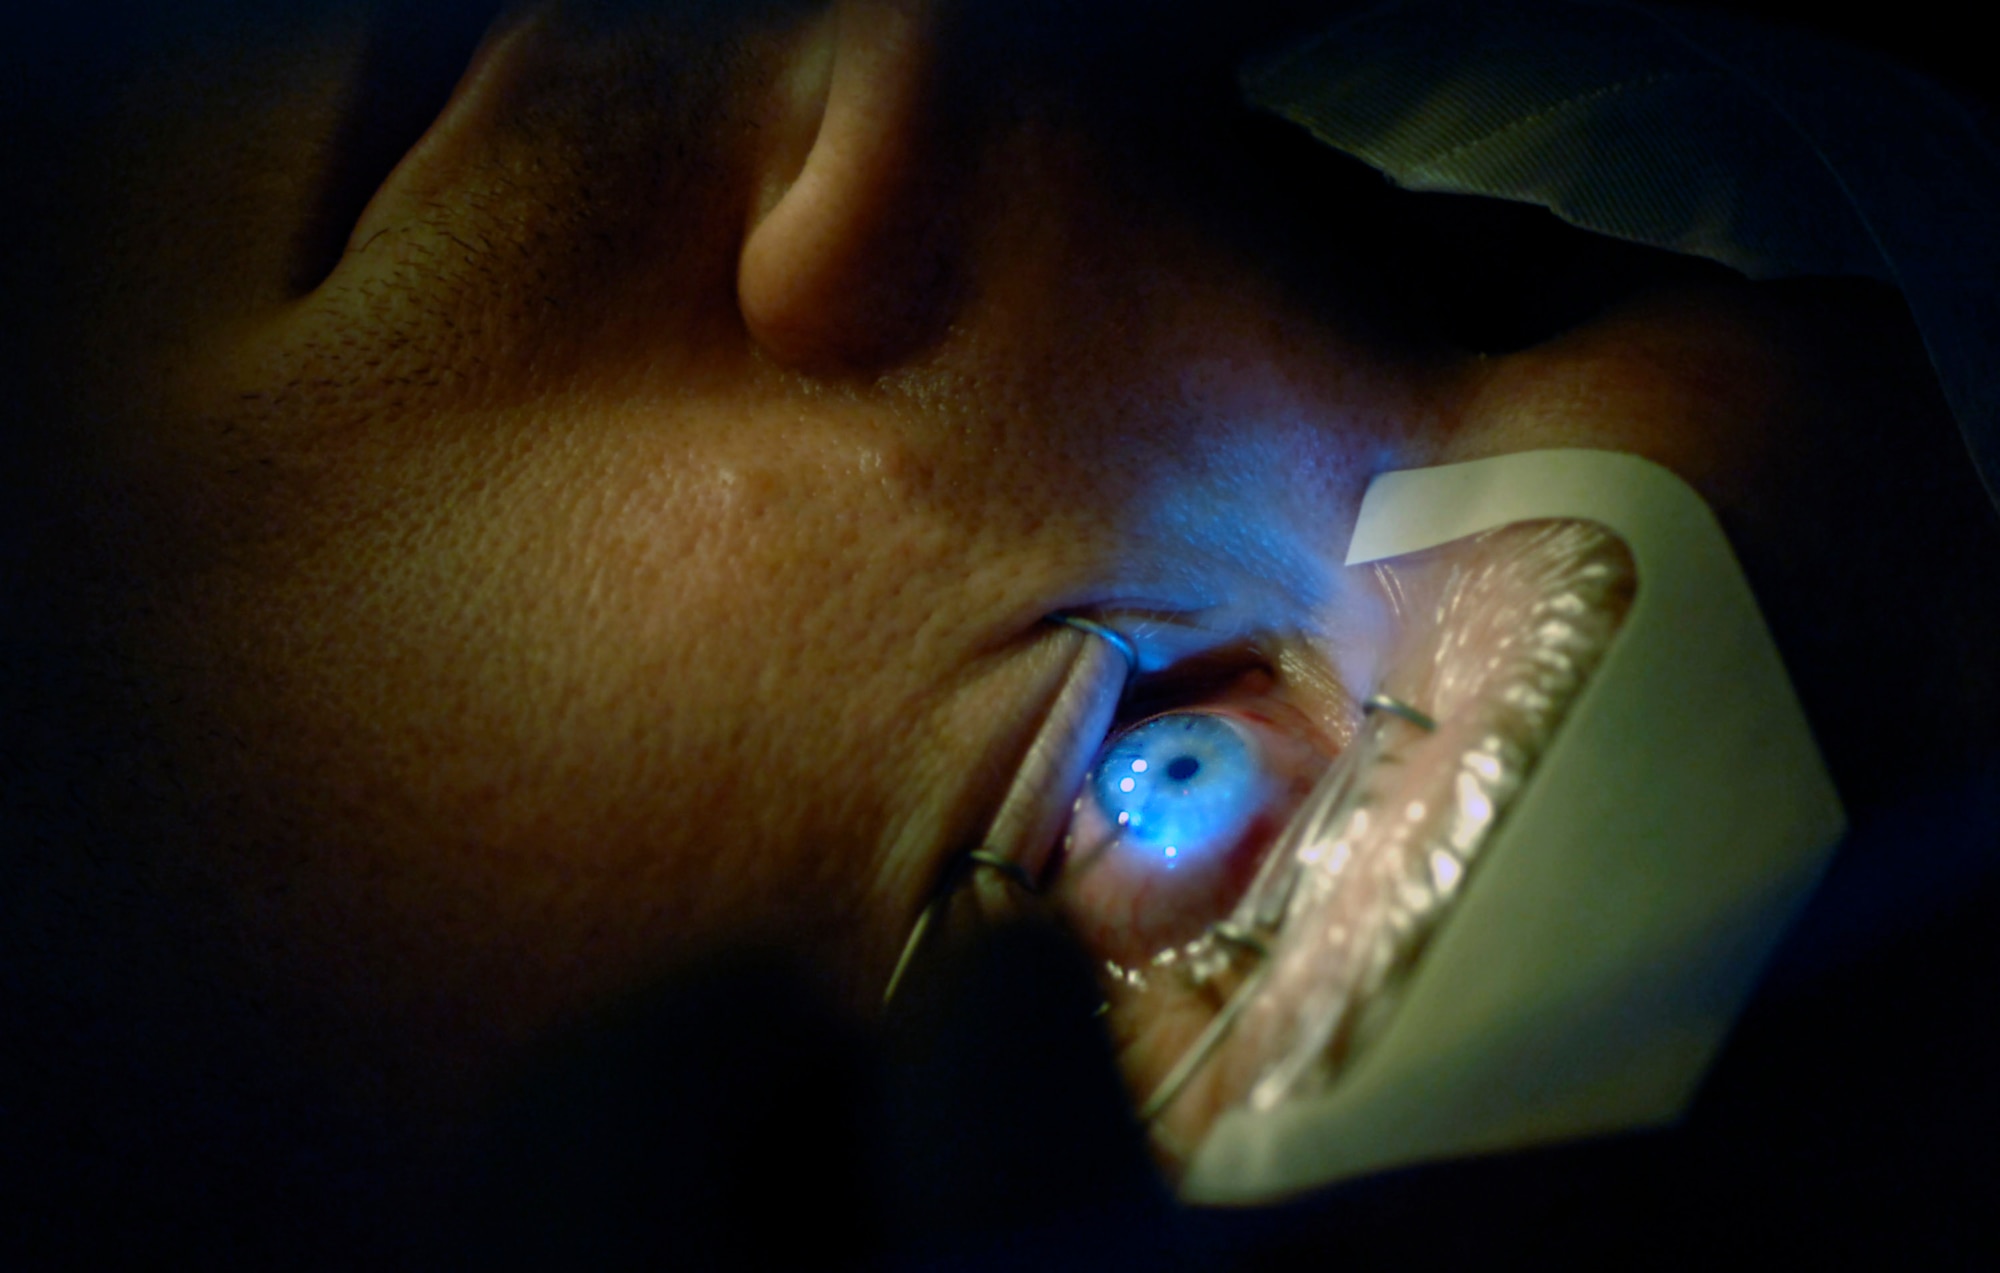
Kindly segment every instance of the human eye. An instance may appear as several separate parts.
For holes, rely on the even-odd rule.
[[[1139,984],[1151,968],[1224,917],[1253,877],[1266,850],[1327,765],[1332,745],[1303,713],[1265,689],[1160,711],[1124,725],[1105,743],[1075,801],[1058,868],[1056,895],[1073,925],[1123,984]]]
[[[1242,673],[1139,686],[1080,786],[1050,890],[1061,915],[1101,966],[1107,1028],[1140,1114],[1170,1175],[1186,1167],[1217,1118],[1249,1101],[1261,1110],[1332,1081],[1396,1008],[1398,987],[1459,895],[1463,880],[1618,628],[1634,594],[1632,559],[1617,539],[1586,523],[1525,523],[1381,566],[1374,579],[1389,614],[1375,656],[1350,662],[1370,683],[1327,694],[1271,658]]]
[[[1221,1008],[1233,986],[1230,976],[1189,975],[1215,958],[1218,933],[1264,873],[1291,823],[1339,754],[1356,713],[1332,676],[1300,666],[1295,642],[1287,639],[1282,657],[1267,648],[1239,647],[1200,657],[1135,683],[1076,795],[1047,888],[1055,908],[1100,966],[1107,1028],[1136,1097],[1144,1095]]]

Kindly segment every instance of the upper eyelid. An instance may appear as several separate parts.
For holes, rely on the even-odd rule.
[[[1237,642],[1181,661],[1160,670],[1135,675],[1128,685],[1113,722],[1119,732],[1146,718],[1179,708],[1198,706],[1240,688],[1245,680],[1262,675],[1270,680],[1274,689],[1280,679],[1278,663],[1258,642]]]
[[[1171,711],[1260,706],[1310,733],[1328,757],[1340,754],[1352,740],[1362,718],[1361,697],[1350,684],[1349,672],[1327,647],[1325,635],[1269,630],[1242,636],[1131,679],[1112,721],[1105,743],[1149,717]]]
[[[1233,681],[1211,686],[1169,686],[1149,695],[1123,702],[1099,750],[1099,756],[1125,734],[1156,717],[1185,712],[1209,712],[1249,719],[1260,727],[1286,735],[1330,760],[1343,751],[1350,738],[1339,722],[1324,719],[1313,694],[1285,681],[1274,667],[1251,666]]]

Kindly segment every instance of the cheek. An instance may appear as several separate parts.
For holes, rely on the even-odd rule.
[[[653,413],[400,420],[344,452],[251,467],[261,507],[257,535],[162,572],[167,605],[140,640],[170,686],[181,765],[203,812],[198,854],[233,883],[264,943],[285,954],[273,976],[350,1005],[380,1032],[469,1030],[514,1037],[708,946],[773,938],[827,960],[850,946],[872,900],[879,842],[923,716],[920,677],[886,634],[915,627],[909,609],[944,589],[934,567],[950,537],[881,497],[888,461],[831,433],[774,461],[769,439],[722,444],[692,423]]]

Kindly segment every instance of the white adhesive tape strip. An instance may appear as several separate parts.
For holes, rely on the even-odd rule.
[[[1193,1160],[1182,1191],[1191,1202],[1261,1204],[1370,1171],[1669,1122],[1681,1114],[1788,923],[1808,895],[1845,828],[1844,814],[1774,644],[1723,532],[1699,496],[1668,470],[1632,455],[1559,449],[1378,476],[1366,494],[1346,563],[1351,566],[1406,555],[1521,521],[1558,518],[1594,521],[1622,537],[1634,556],[1639,584],[1631,613],[1417,968],[1393,1021],[1327,1094],[1260,1112],[1239,1109],[1220,1118]]]

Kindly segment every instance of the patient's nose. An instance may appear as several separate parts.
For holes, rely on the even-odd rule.
[[[738,260],[738,305],[752,337],[777,360],[803,371],[864,371],[882,368],[933,342],[950,323],[958,289],[952,266],[957,222],[952,171],[965,146],[939,108],[938,7],[916,0],[843,0],[823,19],[799,54],[788,111],[766,154],[765,184],[782,192],[761,201]]]

